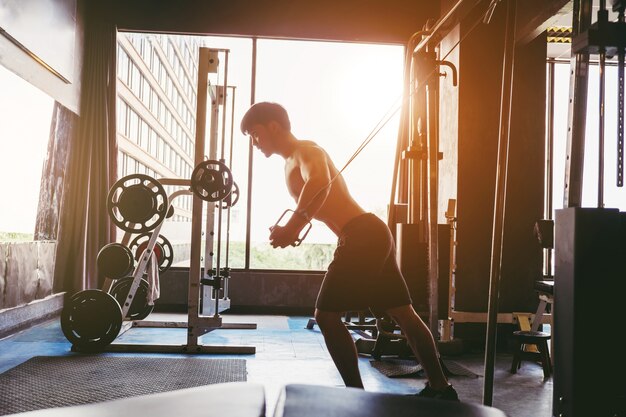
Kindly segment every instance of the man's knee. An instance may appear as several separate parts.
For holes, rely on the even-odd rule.
[[[339,324],[343,325],[342,320],[342,313],[334,312],[323,311],[316,309],[314,316],[317,324],[322,330],[329,327]]]
[[[407,305],[403,306],[387,309],[386,313],[401,326],[409,323],[414,321],[418,317],[417,314],[411,305]]]

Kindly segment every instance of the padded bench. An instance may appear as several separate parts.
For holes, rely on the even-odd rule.
[[[495,408],[469,403],[444,401],[397,394],[370,392],[353,388],[344,388],[297,384],[286,385],[281,393],[275,410],[274,417],[409,417],[507,417],[503,412]]]
[[[266,415],[265,393],[263,385],[254,383],[232,382],[113,400],[104,402],[31,411],[12,415],[10,417],[133,417],[139,416],[156,417],[184,416],[189,417],[262,417]],[[280,395],[274,413],[274,417],[409,417],[507,417],[504,413],[497,409],[476,404],[443,401],[396,394],[370,392],[353,388],[333,387],[299,384],[291,384],[285,386]]]

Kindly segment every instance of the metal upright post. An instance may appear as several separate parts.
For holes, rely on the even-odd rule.
[[[625,74],[626,48],[621,46],[618,50],[618,73],[617,116],[617,176],[616,183],[617,187],[623,187],[624,183],[624,140],[625,118],[624,110],[625,104]],[[618,12],[618,22],[622,23],[622,24],[626,22],[625,15],[625,10],[626,6],[623,1],[620,5],[616,5],[613,10]]]
[[[205,218],[205,244],[204,267],[203,278],[209,278],[220,282],[220,271],[219,256],[216,256],[214,251],[216,234],[215,225],[215,211],[216,203],[210,202],[208,205]],[[220,108],[225,92],[220,84],[215,86],[209,86],[209,92],[211,97],[210,116],[210,124],[208,158],[210,160],[216,160],[217,156],[217,144]],[[202,305],[201,311],[203,315],[212,315],[218,320],[219,306],[219,288],[215,287],[204,286],[203,290]],[[217,239],[218,245],[217,254],[219,255],[220,251],[219,242],[220,241],[221,219],[219,216],[222,212],[218,212],[218,234]],[[216,267],[213,272],[214,258],[216,259]]]
[[[604,131],[605,129],[604,125],[605,121],[605,80],[606,58],[606,51],[602,49],[599,56],[599,116],[598,123],[599,121],[598,152],[598,194],[597,207],[600,208],[604,207],[604,161],[605,139]]]
[[[483,394],[483,404],[491,406],[493,397],[493,382],[494,376],[497,321],[503,241],[506,195],[506,185],[507,177],[511,114],[516,23],[516,0],[507,0],[507,17],[505,29],[505,38],[503,58],[503,66],[500,111],[500,119],[498,143],[498,153],[492,238],[489,301],[484,371],[485,375]]]
[[[200,303],[201,287],[200,283],[201,275],[200,258],[202,227],[203,200],[194,194],[193,198],[192,211],[190,265],[188,295],[188,325],[187,346],[192,347],[198,346],[198,337],[203,334],[198,318]],[[203,161],[205,148],[206,118],[208,87],[208,74],[209,62],[208,55],[209,51],[205,48],[199,48],[199,62],[197,92],[196,125],[195,150],[195,166]]]
[[[547,121],[546,144],[545,148],[546,154],[546,161],[545,166],[546,172],[545,191],[544,196],[545,200],[544,207],[544,219],[553,220],[553,204],[554,156],[554,113],[555,107],[554,103],[555,87],[555,62],[551,61],[548,65],[548,80]],[[544,275],[553,276],[552,259],[552,248],[546,248],[544,252]]]
[[[424,202],[426,230],[428,249],[429,316],[429,322],[430,330],[436,338],[439,332],[438,328],[439,312],[439,290],[438,286],[439,276],[439,257],[438,220],[439,148],[438,110],[439,106],[439,73],[437,64],[435,63],[435,74],[429,78],[426,84],[426,115],[427,125],[426,146],[427,150],[426,161],[426,198]],[[433,59],[437,59],[433,51]]]
[[[580,207],[582,202],[582,194],[586,121],[589,60],[589,52],[583,51],[572,55],[570,62],[570,77],[568,123],[566,150],[564,196],[563,207]],[[572,38],[588,29],[591,23],[592,0],[573,0],[573,23]]]

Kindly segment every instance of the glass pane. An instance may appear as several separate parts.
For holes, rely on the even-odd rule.
[[[605,100],[604,109],[605,113],[604,134],[604,194],[603,199],[604,207],[626,210],[626,188],[616,186],[617,160],[617,66],[607,66],[605,73]],[[599,148],[599,65],[592,65],[589,72],[589,87],[587,111],[587,119],[585,149],[585,168],[583,180],[583,207],[598,207]]]
[[[226,164],[232,172],[234,183],[238,191],[235,204],[228,210],[223,211],[222,228],[221,260],[219,265],[234,268],[245,268],[245,251],[248,196],[249,154],[249,140],[239,130],[241,118],[251,103],[252,45],[252,40],[248,38],[204,37],[207,47],[229,50],[228,59],[228,85],[233,87],[229,89],[226,106],[227,118],[224,128],[226,140],[224,150]],[[220,135],[222,130],[222,119],[219,118],[219,129]],[[234,103],[234,117],[230,117],[233,113],[233,101]]]
[[[0,115],[1,113],[0,134],[2,145],[0,153],[0,188],[3,194],[3,202],[0,206],[0,241],[19,240],[32,240],[35,227],[43,163],[46,157],[54,100],[15,74],[0,66]]]
[[[617,155],[617,68],[613,66],[606,66],[605,130],[604,175],[604,206],[608,208],[617,208],[622,211],[626,210],[626,188],[616,186]],[[590,65],[589,73],[584,165],[582,207],[598,207],[598,178],[599,98],[599,78],[597,65]],[[569,82],[570,64],[555,65],[555,98],[554,189],[553,193],[555,210],[563,207],[563,199],[568,118]]]
[[[224,155],[240,190],[240,200],[231,210],[231,218],[238,220],[228,223],[228,216],[223,216],[223,240],[227,234],[225,229],[230,228],[231,247],[239,251],[242,255],[232,256],[230,264],[226,264],[226,251],[222,250],[222,266],[243,267],[243,243],[245,239],[245,217],[247,181],[248,141],[236,140],[232,153],[237,156],[231,159],[230,150],[233,96],[240,115],[250,105],[251,39],[119,32],[118,37],[118,58],[128,61],[129,65],[118,65],[118,77],[117,124],[119,149],[118,162],[118,171],[121,176],[137,173],[147,174],[157,179],[170,178],[190,178],[195,164],[195,143],[198,60],[198,47],[204,47],[229,50],[228,81],[230,88],[227,105],[220,110],[226,112],[225,138],[227,143]],[[171,202],[175,210],[174,215],[165,221],[160,232],[173,246],[174,266],[188,266],[190,249],[192,196],[178,193]],[[174,192],[186,189],[179,186],[165,186],[166,192],[171,199]],[[217,130],[222,138],[222,118],[220,114]],[[220,62],[220,68],[225,68],[225,62]],[[129,67],[132,72],[131,76],[126,75]],[[207,118],[207,133],[211,130]],[[221,155],[221,147],[218,151],[218,160]]]
[[[403,50],[401,46],[277,40],[258,40],[257,83],[256,102],[269,101],[281,103],[289,112],[294,135],[301,139],[313,140],[326,149],[338,168],[342,168],[374,128],[392,108],[400,105],[402,90]],[[315,222],[311,231],[299,248],[274,249],[268,244],[269,229],[285,210],[296,206],[285,188],[282,157],[276,156],[267,159],[257,152],[254,161],[253,170],[251,228],[251,268],[323,270],[331,259],[337,237],[323,224]],[[365,209],[378,215],[385,220],[390,191],[399,118],[396,114],[346,169],[343,174],[354,197]]]

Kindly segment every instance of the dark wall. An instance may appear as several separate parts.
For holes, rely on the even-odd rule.
[[[270,37],[393,43],[405,43],[412,33],[421,28],[428,17],[439,17],[439,1],[431,0],[341,0],[297,1],[279,0],[228,0],[212,1],[190,0],[177,1],[165,0],[119,0],[114,3],[117,28],[140,31],[175,32]]]
[[[534,290],[534,281],[542,277],[542,250],[533,232],[535,222],[543,218],[545,161],[546,68],[545,62],[547,42],[544,34],[525,44],[516,47],[512,112],[509,171],[505,220],[502,283],[500,293],[501,306],[508,311],[534,311],[538,298]]]
[[[459,68],[459,91],[449,92],[442,90],[443,116],[447,120],[455,120],[448,113],[458,111],[458,162],[457,178],[442,175],[442,181],[449,182],[457,180],[458,216],[456,286],[455,310],[469,312],[487,312],[490,273],[493,214],[500,113],[499,115],[506,8],[498,6],[489,25],[480,23],[466,36],[479,15],[469,16],[461,25],[459,34],[450,34],[456,39],[465,37],[457,53],[449,57]],[[528,43],[516,45],[513,96],[505,222],[502,274],[500,293],[500,312],[534,311],[538,299],[533,290],[534,280],[541,276],[541,251],[533,235],[533,223],[542,217],[543,209],[544,144],[545,114],[545,74],[546,40],[541,36]],[[444,138],[443,148],[451,146],[449,142],[457,139],[451,135]],[[442,189],[454,189],[450,184],[444,183]]]
[[[310,271],[294,272],[282,271],[232,270],[229,285],[229,296],[231,303],[230,311],[238,313],[295,314],[313,315],[317,296],[324,274]],[[161,286],[161,295],[156,304],[157,308],[163,311],[187,311],[187,302],[188,268],[178,268],[174,267],[165,272],[160,278]]]

